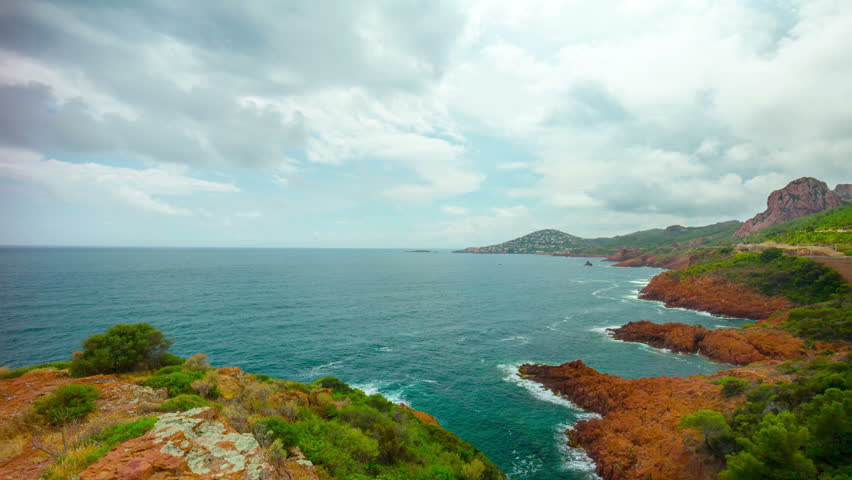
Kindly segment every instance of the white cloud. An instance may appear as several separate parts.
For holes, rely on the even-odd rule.
[[[442,205],[441,210],[445,213],[451,215],[465,215],[469,214],[469,209],[464,207],[452,205]]]
[[[530,168],[530,164],[527,162],[508,162],[504,163],[498,164],[496,168],[500,170],[517,170],[526,169]]]
[[[173,205],[158,197],[169,197],[184,196],[201,193],[239,193],[238,187],[228,184],[198,179],[186,175],[183,169],[155,168],[135,169],[123,167],[115,167],[92,163],[73,163],[45,158],[33,152],[5,149],[0,149],[0,177],[30,184],[45,190],[65,202],[97,204],[107,199],[135,209],[168,215],[192,215],[191,210]]]

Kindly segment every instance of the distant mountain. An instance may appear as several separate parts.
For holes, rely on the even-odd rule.
[[[740,221],[733,220],[710,225],[697,227],[686,227],[678,225],[673,225],[663,229],[658,228],[612,237],[591,239],[590,241],[594,246],[613,248],[650,248],[678,244],[683,247],[690,247],[710,244],[722,241],[728,242],[736,230],[742,225]]]
[[[472,247],[457,251],[456,253],[551,253],[560,252],[572,248],[589,245],[589,241],[573,235],[553,229],[544,229],[529,234],[500,244],[482,247]]]
[[[613,237],[586,239],[552,229],[537,231],[516,239],[499,244],[483,247],[471,247],[457,252],[459,253],[560,253],[569,250],[577,254],[608,254],[620,248],[649,248],[667,246],[689,247],[710,244],[722,241],[730,241],[733,233],[742,224],[737,221],[728,221],[711,225],[698,227],[687,227],[675,225],[662,229],[651,229]]]
[[[834,188],[834,193],[841,197],[841,199],[847,202],[852,202],[852,184],[839,184]]]
[[[798,218],[841,206],[844,202],[840,195],[829,189],[826,183],[811,177],[803,177],[791,182],[783,188],[772,192],[767,200],[767,209],[744,223],[733,236],[737,238],[743,238],[753,234],[759,230],[768,227]],[[841,193],[847,190],[841,189]]]

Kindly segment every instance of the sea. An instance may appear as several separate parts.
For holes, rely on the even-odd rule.
[[[238,366],[249,372],[304,382],[332,375],[370,394],[377,393],[433,415],[447,429],[479,448],[509,476],[523,480],[594,479],[594,465],[582,450],[568,447],[565,430],[577,421],[595,416],[517,376],[518,365],[529,362],[559,364],[579,359],[599,371],[628,378],[707,374],[732,367],[694,355],[684,355],[611,339],[605,329],[638,320],[699,324],[713,328],[740,326],[746,320],[717,318],[701,312],[667,308],[657,302],[638,300],[637,292],[662,270],[654,268],[619,268],[596,258],[586,267],[587,259],[536,255],[484,255],[378,249],[48,248],[0,247],[0,365],[15,367],[68,359],[84,338],[117,323],[148,322],[175,339],[172,352],[185,357],[203,351],[214,366]]]

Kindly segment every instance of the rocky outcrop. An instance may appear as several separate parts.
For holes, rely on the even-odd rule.
[[[720,394],[721,386],[710,384],[712,378],[728,375],[750,378],[766,378],[770,376],[770,367],[749,367],[718,373],[708,377],[661,377],[630,380],[600,373],[578,360],[558,366],[524,365],[520,368],[521,376],[536,381],[557,394],[563,396],[582,408],[600,414],[602,418],[580,421],[566,432],[572,445],[583,448],[596,463],[596,473],[606,480],[672,479],[687,480],[702,480],[713,478],[722,467],[719,461],[696,450],[685,437],[678,425],[682,417],[702,409],[731,411],[744,401],[741,397],[725,398]]]
[[[431,415],[427,413],[422,411],[416,410],[407,405],[403,403],[399,403],[398,406],[410,412],[417,418],[422,422],[435,425],[440,426],[439,422]]]
[[[153,429],[143,436],[123,443],[80,474],[80,480],[152,480],[156,479],[229,480],[270,480],[290,478],[281,474],[278,468],[269,463],[256,439],[250,433],[239,434],[221,418],[215,408],[201,407],[180,413],[162,414]]]
[[[699,325],[690,325],[679,323],[658,324],[646,321],[629,322],[620,328],[612,329],[613,338],[624,341],[644,343],[657,348],[665,348],[678,353],[700,353],[715,361],[737,365],[746,365],[753,362],[771,360],[787,360],[801,357],[804,353],[804,342],[785,331],[769,327],[756,327],[744,329],[707,329]]]
[[[803,177],[789,183],[786,187],[772,192],[767,200],[767,209],[744,223],[733,236],[737,238],[744,238],[763,228],[767,227],[836,207],[841,206],[844,202],[838,194],[828,188],[824,182],[810,177]]]
[[[789,300],[781,296],[770,297],[759,294],[716,275],[677,276],[677,272],[666,272],[654,277],[649,284],[640,291],[640,299],[663,301],[667,307],[678,307],[707,312],[717,315],[758,320],[765,319],[775,312],[789,310],[794,307]]]
[[[848,202],[852,201],[852,184],[839,184],[834,188],[834,193],[840,197],[844,201]]]

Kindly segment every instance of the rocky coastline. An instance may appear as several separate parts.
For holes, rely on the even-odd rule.
[[[712,478],[724,467],[720,461],[696,448],[696,444],[683,435],[678,426],[682,417],[698,410],[707,409],[730,411],[742,405],[743,397],[733,398],[725,397],[721,392],[721,386],[711,383],[715,379],[729,376],[772,383],[784,378],[769,363],[726,371],[707,376],[626,379],[601,373],[577,360],[557,366],[526,364],[519,368],[519,376],[539,383],[545,388],[569,400],[581,408],[598,414],[603,417],[578,422],[566,432],[572,446],[583,448],[596,464],[596,473],[605,480],[638,480],[647,478],[693,480]]]
[[[676,307],[708,312],[714,315],[759,320],[768,319],[774,312],[790,310],[794,306],[789,300],[781,296],[767,297],[717,276],[710,275],[682,277],[673,272],[666,272],[654,277],[649,284],[640,291],[639,299],[661,301],[668,307]]]

